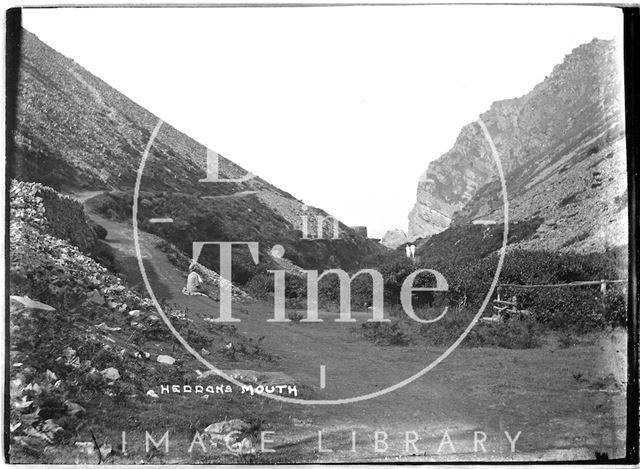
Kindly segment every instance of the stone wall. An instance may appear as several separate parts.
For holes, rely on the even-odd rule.
[[[97,242],[97,237],[94,230],[85,216],[83,206],[77,201],[61,194],[46,186],[41,186],[36,194],[42,198],[42,203],[45,209],[44,214],[47,224],[47,232],[55,237],[67,240],[84,252],[87,253],[92,250]]]

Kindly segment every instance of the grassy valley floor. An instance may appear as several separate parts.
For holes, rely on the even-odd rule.
[[[389,461],[524,460],[594,460],[597,453],[606,453],[609,458],[624,457],[626,398],[626,331],[611,330],[582,337],[579,344],[565,348],[553,335],[544,336],[541,348],[522,350],[491,348],[458,348],[449,357],[424,376],[398,390],[373,399],[342,405],[305,405],[285,403],[257,395],[215,394],[206,400],[196,394],[160,393],[158,399],[145,398],[117,409],[95,409],[91,411],[103,439],[117,446],[123,431],[127,431],[127,455],[115,455],[110,458],[113,463],[153,462],[158,463],[234,462],[240,459],[229,453],[209,454],[196,443],[189,453],[195,432],[218,420],[207,415],[220,415],[221,409],[228,409],[229,418],[252,417],[261,422],[265,448],[275,451],[240,457],[243,462]],[[213,364],[224,369],[234,368],[284,372],[299,383],[300,399],[339,399],[375,392],[406,379],[438,357],[446,348],[421,345],[379,346],[354,333],[352,324],[334,323],[335,313],[321,312],[322,323],[267,323],[273,313],[271,304],[247,299],[234,305],[234,315],[242,320],[236,324],[238,334],[256,339],[263,336],[262,346],[274,359],[262,360],[241,356]],[[188,309],[189,317],[205,330],[208,323],[203,319],[218,316],[219,304],[207,298],[185,296],[181,292],[187,274],[178,270],[156,246],[158,239],[143,233],[141,240],[143,257],[155,294]],[[130,284],[140,283],[131,227],[91,215],[110,232],[107,237]],[[173,355],[188,371],[205,368],[177,344],[161,352]],[[170,441],[169,453],[158,449],[146,453],[144,433],[148,431],[156,441],[168,430]],[[326,387],[320,388],[320,366],[326,368]],[[361,322],[365,314],[353,314]]]

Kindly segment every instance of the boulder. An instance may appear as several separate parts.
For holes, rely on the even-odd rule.
[[[12,305],[18,304],[22,306],[27,309],[49,311],[55,311],[56,309],[50,306],[35,300],[30,299],[28,296],[17,296],[11,295],[10,300]]]
[[[398,229],[387,230],[380,242],[384,246],[391,249],[395,249],[409,241],[408,240],[407,235],[402,230]]]
[[[213,434],[224,435],[236,431],[241,432],[246,430],[250,428],[250,424],[247,423],[239,419],[232,419],[218,422],[210,425],[204,429],[204,433]]]
[[[209,438],[211,445],[217,448],[219,447],[237,454],[251,454],[255,453],[254,444],[250,437],[242,436],[244,432],[251,428],[250,424],[238,419],[218,422],[205,428],[204,432]]]
[[[109,380],[112,381],[118,380],[120,377],[119,371],[115,368],[111,367],[105,369],[100,372],[104,378]]]
[[[82,413],[86,412],[86,409],[78,404],[68,400],[67,399],[64,403],[66,408],[69,415],[74,415],[78,413]]]
[[[105,304],[105,300],[103,296],[101,295],[99,291],[95,290],[92,291],[92,292],[87,295],[87,301],[88,301],[99,306],[101,306]]]
[[[157,362],[170,365],[174,364],[176,360],[172,357],[167,355],[158,355],[157,360]]]

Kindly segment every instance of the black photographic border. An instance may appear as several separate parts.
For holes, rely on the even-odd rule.
[[[640,255],[637,246],[640,224],[638,216],[638,192],[640,148],[640,7],[602,3],[563,3],[562,6],[600,6],[621,9],[623,14],[623,32],[625,115],[628,187],[629,241],[629,272],[627,325],[628,329],[628,358],[626,454],[625,458],[576,461],[497,462],[472,461],[473,466],[530,465],[639,465],[639,418],[638,395],[639,388],[638,369],[638,299],[637,272]],[[248,3],[226,4],[106,4],[15,7],[5,10],[5,186],[4,195],[6,204],[9,200],[10,168],[17,163],[11,158],[14,153],[13,134],[16,128],[16,117],[18,82],[18,72],[20,64],[21,26],[22,8],[129,8],[133,7],[152,8],[172,7],[189,8],[199,7],[218,8],[334,7],[379,6],[466,5],[462,4],[440,2],[426,3]],[[4,273],[5,277],[4,320],[5,326],[4,349],[3,455],[5,463],[10,463],[9,449],[10,431],[10,381],[8,364],[10,348],[9,325],[9,265],[6,261],[10,251],[9,238],[5,235],[5,258]],[[433,465],[466,465],[470,462],[433,462],[317,463],[313,465],[360,465],[379,464],[400,466]],[[5,205],[5,234],[9,231],[9,210]],[[517,5],[506,3],[482,3],[482,5]],[[544,5],[548,6],[559,5],[548,3],[535,3],[536,6]],[[517,3],[518,6],[535,5]]]

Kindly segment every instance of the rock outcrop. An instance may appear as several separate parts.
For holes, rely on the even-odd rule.
[[[391,249],[395,249],[408,241],[407,234],[406,236],[405,232],[399,229],[391,229],[386,232],[380,242],[384,246]]]
[[[496,146],[504,173],[508,175],[509,200],[523,196],[530,189],[534,173],[540,174],[539,181],[563,168],[568,175],[575,164],[590,151],[594,154],[624,137],[624,123],[621,111],[622,77],[618,65],[616,44],[612,41],[594,39],[591,43],[579,46],[566,56],[563,63],[555,67],[550,75],[530,92],[519,98],[496,102],[481,117]],[[409,215],[409,238],[425,237],[446,229],[459,212],[474,198],[474,211],[467,211],[465,219],[488,215],[494,208],[481,188],[491,181],[497,181],[497,168],[488,143],[479,124],[475,121],[462,129],[452,149],[430,164],[419,180],[416,203]]]

